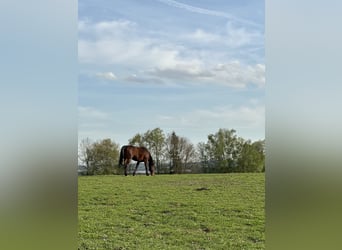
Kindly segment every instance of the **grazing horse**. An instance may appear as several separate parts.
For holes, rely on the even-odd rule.
[[[150,153],[145,147],[138,147],[130,145],[124,145],[126,146],[122,146],[120,153],[119,165],[124,166],[125,168],[124,173],[126,177],[127,175],[127,169],[128,165],[131,161],[132,160],[137,161],[137,162],[133,175],[134,176],[137,170],[138,166],[140,162],[144,162],[145,166],[146,173],[147,177],[149,174],[147,168],[147,166],[149,166],[149,170],[152,176],[154,175],[154,162]]]

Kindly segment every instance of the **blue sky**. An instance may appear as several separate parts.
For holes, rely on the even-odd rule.
[[[87,137],[93,140],[110,138],[121,145],[126,144],[135,134],[159,127],[166,133],[174,131],[179,135],[186,137],[193,143],[206,142],[208,134],[217,132],[219,128],[235,129],[238,135],[246,139],[256,140],[265,138],[265,73],[264,40],[264,1],[249,0],[239,1],[219,0],[209,1],[138,0],[98,1],[79,0],[78,45],[79,69],[79,141]]]

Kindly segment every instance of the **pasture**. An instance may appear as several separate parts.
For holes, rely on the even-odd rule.
[[[243,174],[215,174],[171,175],[143,176],[88,176],[78,177],[78,249],[84,249],[215,249],[265,249],[265,177],[264,173],[245,173]]]

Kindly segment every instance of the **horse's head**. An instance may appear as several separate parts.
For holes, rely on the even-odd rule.
[[[155,165],[153,164],[150,165],[150,170],[151,176],[154,176],[155,174]]]

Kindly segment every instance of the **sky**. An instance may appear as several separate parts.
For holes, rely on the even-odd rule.
[[[127,144],[134,135],[159,127],[167,134],[175,131],[177,135],[186,137],[194,144],[207,141],[207,136],[217,132],[220,128],[235,129],[238,136],[254,141],[265,138],[265,61],[264,38],[264,1],[254,0],[213,0],[209,1],[139,0],[94,1],[78,0],[78,49],[79,71],[78,100],[79,142],[87,137],[93,141],[109,138],[121,145]]]

